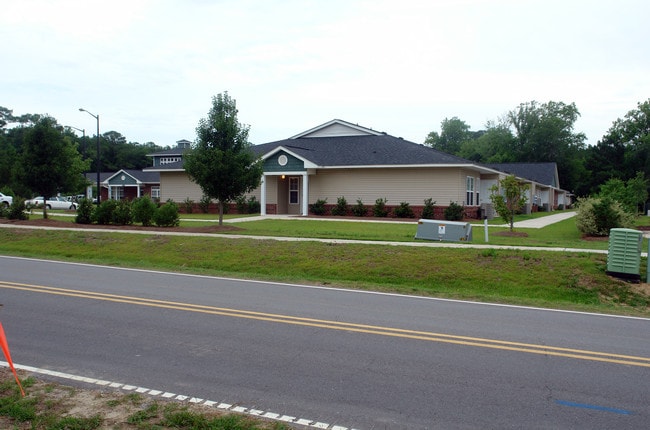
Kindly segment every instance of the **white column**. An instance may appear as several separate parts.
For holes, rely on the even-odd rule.
[[[260,205],[261,215],[266,215],[266,187],[265,176],[264,174],[262,175],[260,193],[261,191],[260,200]]]
[[[302,199],[302,216],[307,216],[308,214],[308,201],[309,195],[308,190],[309,186],[308,173],[306,172],[302,175],[303,179],[303,181],[302,188],[303,186]]]

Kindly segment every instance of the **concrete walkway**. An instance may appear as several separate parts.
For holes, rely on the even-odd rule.
[[[413,224],[418,220],[411,220],[407,221],[391,219],[375,218],[361,218],[357,219],[329,217],[306,217],[295,215],[265,215],[251,217],[224,219],[224,223],[234,224],[267,219],[305,220],[316,221],[359,222],[381,222],[401,224]],[[570,218],[576,215],[575,211],[563,212],[533,219],[516,222],[514,224],[514,228],[542,228],[547,226]],[[487,227],[509,227],[509,225],[503,224],[498,225],[492,224]],[[184,221],[206,221],[195,219],[181,219]],[[473,225],[484,225],[481,221],[472,222]]]
[[[234,239],[272,240],[284,242],[317,242],[335,244],[354,244],[400,246],[439,248],[461,248],[490,249],[533,250],[557,252],[588,253],[594,253],[607,254],[607,250],[601,250],[566,248],[535,247],[525,246],[505,246],[486,244],[482,244],[428,241],[401,242],[385,241],[330,239],[268,236],[260,236],[229,234],[207,233],[195,233],[172,231],[129,230],[126,228],[119,231],[121,233],[127,233],[147,235],[211,237],[217,238]],[[565,212],[533,220],[521,221],[529,225],[522,225],[514,224],[519,228],[541,228],[545,226],[574,216],[575,212]],[[228,222],[232,224],[263,219],[319,220],[324,221],[344,221],[338,219],[326,218],[311,218],[296,216],[274,215],[261,216],[235,219],[229,219]],[[0,228],[15,228],[51,230],[53,227],[25,226],[10,224],[0,224]],[[116,233],[116,230],[96,228],[90,229],[71,228],[66,230],[83,230],[91,232],[101,232]],[[407,223],[416,226],[414,221],[386,221],[381,222]],[[346,219],[345,221],[354,222],[369,222],[369,220],[356,220]]]

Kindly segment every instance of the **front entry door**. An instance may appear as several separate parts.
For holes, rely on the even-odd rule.
[[[288,178],[288,213],[294,215],[301,215],[301,204],[300,181],[300,176],[293,176]]]

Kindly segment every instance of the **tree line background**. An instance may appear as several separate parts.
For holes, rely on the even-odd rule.
[[[440,131],[433,131],[425,138],[424,145],[480,163],[533,162],[557,162],[561,187],[579,196],[595,195],[608,180],[617,179],[624,182],[641,178],[645,181],[650,177],[650,98],[617,119],[613,119],[611,127],[596,145],[587,146],[585,134],[575,130],[575,123],[580,115],[576,105],[552,101],[541,103],[534,101],[523,103],[495,120],[487,122],[484,130],[474,131],[459,117],[445,118],[440,125]],[[35,141],[34,131],[38,124],[58,131],[66,145],[75,148],[84,164],[82,170],[93,172],[97,171],[96,148],[97,137],[92,135],[78,136],[71,127],[60,125],[54,118],[37,114],[14,115],[12,110],[0,106],[0,191],[6,194],[30,197],[36,190],[23,180],[29,159],[26,148]],[[142,169],[152,164],[147,154],[170,148],[150,142],[131,142],[117,131],[109,131],[100,135],[101,171],[115,171],[122,169]],[[63,193],[83,192],[83,183],[71,181],[68,186],[75,189],[57,190]]]
[[[12,110],[0,106],[0,192],[11,195],[29,197],[39,193],[35,187],[28,185],[24,179],[26,172],[31,143],[44,146],[54,139],[61,139],[63,147],[74,147],[79,156],[79,160],[69,159],[68,162],[74,163],[80,160],[85,163],[81,172],[97,172],[97,135],[78,136],[71,127],[61,125],[53,118],[46,115],[32,114],[14,115]],[[141,143],[127,141],[126,137],[116,131],[109,131],[100,135],[100,166],[102,172],[115,172],[121,169],[134,169],[139,170],[151,166],[152,160],[147,154],[171,148],[168,146],[159,146],[152,142]],[[85,193],[85,183],[72,180],[65,189],[58,189],[57,192],[69,194]],[[55,130],[59,135],[50,139],[38,141],[33,132],[41,127]],[[51,164],[56,162],[55,154],[47,154],[42,157],[51,157]],[[48,159],[36,161],[47,163]],[[70,168],[69,170],[76,173],[77,169]]]
[[[521,104],[498,119],[487,122],[485,130],[474,131],[459,117],[445,118],[441,123],[441,132],[433,131],[426,137],[425,144],[437,149],[480,163],[541,162],[557,162],[561,188],[573,192],[576,196],[583,197],[598,193],[607,180],[616,179],[625,182],[638,178],[640,173],[644,179],[650,178],[650,98],[618,119],[614,119],[610,128],[597,144],[589,146],[585,144],[586,136],[573,128],[580,114],[576,105],[552,101],[541,103],[534,101]]]

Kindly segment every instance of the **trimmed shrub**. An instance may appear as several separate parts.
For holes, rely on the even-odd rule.
[[[178,207],[172,200],[168,200],[165,204],[159,207],[156,211],[153,218],[154,223],[158,226],[163,227],[171,227],[178,226],[180,223]]]
[[[131,202],[127,200],[119,200],[113,211],[112,223],[118,225],[129,225],[133,223],[131,208]]]
[[[113,219],[113,213],[117,206],[117,200],[103,200],[100,204],[95,210],[92,218],[95,223],[102,225],[107,225],[111,223]]]
[[[190,214],[193,212],[194,201],[188,197],[184,200],[183,204],[185,212],[185,213]]]
[[[144,196],[134,200],[131,206],[133,222],[140,223],[144,226],[151,226],[153,223],[154,216],[157,209],[157,204],[148,196]]]
[[[0,217],[5,217],[12,220],[25,220],[29,219],[29,215],[25,211],[25,199],[14,197],[12,204],[6,209],[3,204],[0,210],[2,213]]]
[[[363,217],[367,215],[368,209],[363,203],[361,199],[357,199],[357,203],[351,209],[353,214],[358,217]]]
[[[434,219],[434,213],[435,215],[434,206],[436,202],[431,199],[433,198],[429,198],[424,200],[424,206],[422,211],[421,218],[426,219]]]
[[[373,215],[376,217],[387,217],[389,213],[389,211],[386,207],[387,199],[385,198],[378,198],[375,203],[374,207],[373,208]]]
[[[198,204],[199,208],[202,212],[203,213],[209,213],[210,206],[211,202],[211,198],[207,195],[203,195]]]
[[[401,202],[399,206],[394,209],[394,213],[396,217],[401,218],[414,218],[414,213],[409,203],[405,202]]]
[[[347,201],[346,201],[345,197],[338,197],[336,206],[334,206],[331,210],[331,214],[335,216],[343,216],[347,215],[348,207]]]
[[[260,213],[261,205],[259,201],[258,202],[255,196],[252,196],[248,199],[247,204],[248,214],[253,214]]]
[[[239,196],[235,199],[235,201],[236,206],[238,214],[243,214],[247,213],[248,209],[248,206],[246,201],[246,197],[243,195]]]
[[[93,220],[94,205],[91,199],[84,198],[79,201],[79,204],[77,209],[77,213],[75,218],[75,222],[79,224],[91,224]]]
[[[326,212],[325,203],[326,205],[326,198],[325,200],[321,199],[319,199],[314,203],[309,205],[309,208],[311,212],[315,215],[319,215],[320,216],[325,214]]]
[[[576,226],[581,233],[591,236],[608,236],[611,228],[634,228],[634,215],[625,211],[620,203],[607,198],[598,199],[592,198],[585,198],[583,199],[578,199],[578,208],[576,216]]]
[[[445,220],[452,221],[461,221],[464,216],[464,206],[458,204],[452,201],[448,207],[444,211],[444,216]]]

